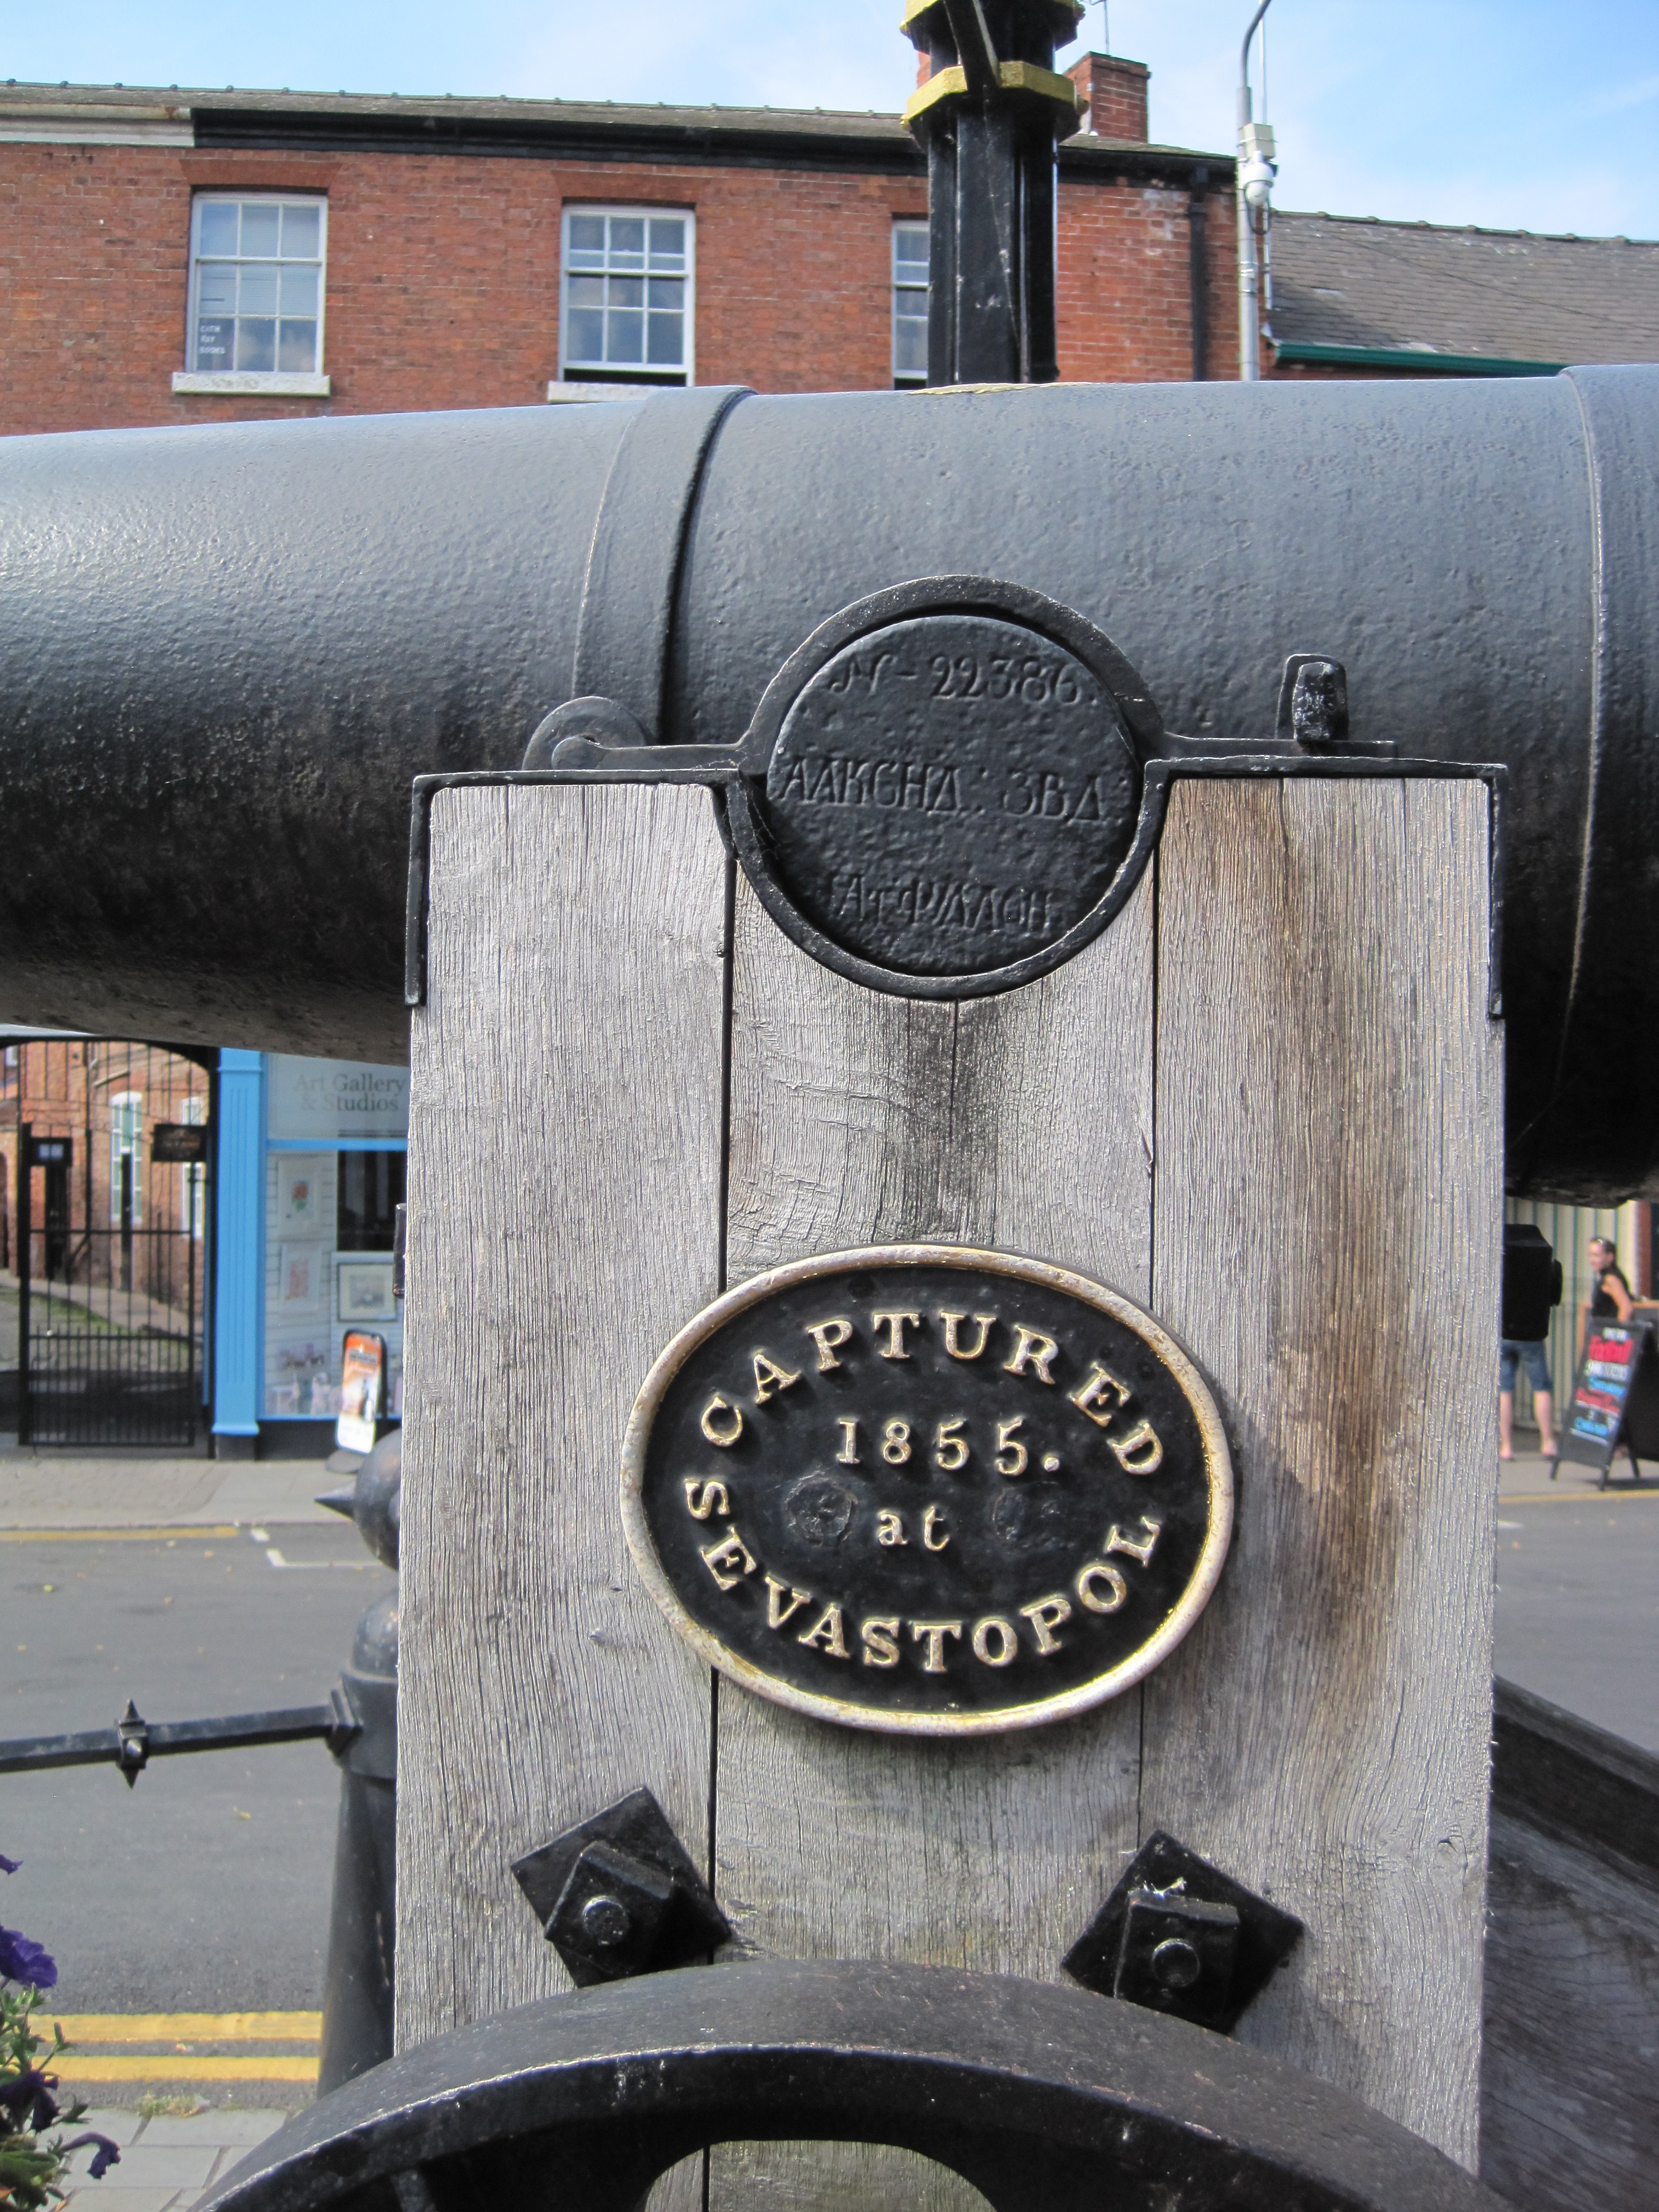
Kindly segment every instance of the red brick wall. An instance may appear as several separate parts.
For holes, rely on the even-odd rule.
[[[536,404],[556,374],[561,210],[567,202],[660,203],[697,213],[696,378],[701,384],[741,380],[769,392],[882,387],[890,384],[890,224],[895,216],[926,216],[926,187],[901,179],[761,169],[714,170],[465,156],[204,155],[142,149],[8,145],[0,154],[0,279],[9,309],[0,347],[0,431],[35,431],[326,412],[349,413]],[[170,375],[184,367],[190,204],[192,187],[325,191],[330,200],[325,356],[331,400],[173,394]]]
[[[921,182],[778,169],[715,169],[455,155],[202,154],[155,149],[10,144],[0,149],[0,282],[9,309],[0,337],[0,431],[11,433],[281,416],[537,404],[556,372],[561,210],[567,202],[654,203],[694,210],[697,218],[696,380],[745,382],[766,392],[885,388],[890,382],[890,226],[896,216],[926,216]],[[332,398],[173,394],[170,376],[184,367],[190,204],[192,188],[320,191],[330,200],[325,356]],[[1187,193],[1177,189],[1068,184],[1060,191],[1060,330],[1062,375],[1075,380],[1184,379],[1192,374]],[[1211,198],[1211,376],[1234,374],[1229,198]]]
[[[1209,380],[1237,380],[1238,374],[1239,331],[1236,193],[1230,184],[1210,193],[1207,199],[1206,246],[1210,273],[1209,293],[1210,320],[1206,368]]]
[[[1060,376],[1073,381],[1178,380],[1191,378],[1193,368],[1190,194],[1184,190],[1122,181],[1104,186],[1061,183],[1059,222],[1059,325]],[[1231,194],[1212,191],[1207,196],[1206,253],[1210,325],[1206,367],[1211,380],[1236,375],[1237,310],[1232,291]]]

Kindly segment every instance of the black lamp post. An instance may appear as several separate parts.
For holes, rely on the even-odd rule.
[[[1046,382],[1056,379],[1055,259],[1056,139],[1076,130],[1082,100],[1072,81],[1053,69],[1055,47],[1074,37],[1084,9],[1079,0],[908,0],[902,28],[930,60],[931,73],[906,106],[906,119],[927,153],[929,177],[930,268],[928,380],[930,384]]]

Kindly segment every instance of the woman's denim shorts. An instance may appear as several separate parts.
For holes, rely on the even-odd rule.
[[[1513,1392],[1518,1364],[1524,1365],[1529,1383],[1534,1392],[1549,1392],[1552,1388],[1551,1373],[1544,1342],[1502,1340],[1500,1359],[1500,1391]]]

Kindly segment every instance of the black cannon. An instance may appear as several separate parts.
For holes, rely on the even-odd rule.
[[[400,1058],[410,778],[516,765],[550,708],[599,692],[621,707],[635,741],[732,746],[781,664],[842,609],[908,579],[968,574],[1035,590],[1105,633],[1164,726],[1219,750],[1309,734],[1327,755],[1500,764],[1508,1181],[1513,1191],[1600,1201],[1659,1189],[1659,1007],[1648,945],[1659,925],[1658,601],[1651,567],[1659,533],[1659,370],[1613,368],[1530,381],[1023,389],[775,399],[696,392],[609,406],[16,439],[0,450],[6,617],[0,653],[0,789],[10,832],[0,934],[6,1018],[299,1050]],[[1329,696],[1304,680],[1297,726],[1286,661],[1313,654],[1328,669]]]

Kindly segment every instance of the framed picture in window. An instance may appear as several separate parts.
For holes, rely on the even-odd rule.
[[[311,1338],[277,1343],[270,1352],[274,1376],[268,1382],[265,1411],[269,1416],[302,1418],[328,1408],[318,1405],[319,1391],[326,1401],[331,1390],[327,1350]],[[337,1386],[333,1386],[332,1395],[337,1397]]]
[[[325,1171],[332,1163],[322,1156],[309,1154],[277,1154],[277,1218],[286,1231],[298,1235],[323,1233],[321,1226],[325,1193],[327,1188]]]
[[[376,1322],[394,1322],[399,1317],[392,1288],[392,1255],[378,1255],[336,1256],[337,1316],[340,1322],[353,1326]]]
[[[322,1291],[323,1259],[322,1248],[313,1243],[285,1243],[279,1246],[276,1303],[283,1321],[318,1312]]]

